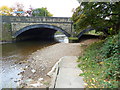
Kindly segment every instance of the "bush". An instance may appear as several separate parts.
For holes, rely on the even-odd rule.
[[[119,86],[118,84],[120,80],[120,71],[119,73],[120,64],[119,57],[120,59],[120,54],[119,50],[120,48],[118,40],[118,35],[113,36],[109,37],[102,41],[100,41],[89,46],[85,51],[85,52],[82,57],[79,57],[79,61],[82,62],[78,65],[83,71],[82,75],[81,73],[80,75],[84,76],[84,80],[86,81],[87,85],[87,87],[92,88],[118,88]]]

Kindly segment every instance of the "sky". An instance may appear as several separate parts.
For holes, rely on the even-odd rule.
[[[51,13],[52,13],[54,17],[71,17],[73,12],[72,11],[73,7],[75,9],[76,8],[80,5],[79,4],[77,0],[0,0],[0,7],[4,5],[11,7],[15,5],[15,3],[17,3],[18,2],[23,4],[26,10],[27,9],[28,9],[31,4],[32,8],[36,8],[47,7],[47,10]]]

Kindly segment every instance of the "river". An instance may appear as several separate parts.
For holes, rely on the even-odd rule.
[[[19,74],[22,70],[23,72],[22,67],[23,67],[27,66],[24,64],[24,60],[28,59],[29,55],[30,55],[34,52],[43,48],[43,47],[47,47],[56,43],[57,42],[50,42],[46,41],[48,42],[40,41],[26,41],[22,42],[10,43],[0,44],[2,48],[2,57],[0,57],[0,62],[2,65],[0,66],[1,68],[0,67],[1,71],[0,74],[1,78],[0,85],[0,89],[3,88],[15,88],[19,86],[19,82],[18,82],[20,77],[22,77]],[[55,36],[58,41],[59,39],[59,42],[68,42],[68,40],[65,36],[64,38],[64,35],[57,35],[59,36]],[[61,38],[58,38],[59,37]]]

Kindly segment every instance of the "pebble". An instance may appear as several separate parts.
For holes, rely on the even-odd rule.
[[[12,79],[14,78],[9,78]]]
[[[34,73],[37,71],[34,69],[30,70]]]
[[[42,84],[39,82],[35,83],[29,85],[31,86],[36,87],[39,87],[43,85],[44,84]]]
[[[44,78],[39,78],[38,81],[42,81],[43,79]]]
[[[19,81],[13,81],[17,83]]]
[[[29,82],[34,81],[32,79],[28,79],[24,82]]]
[[[28,66],[25,66],[25,68],[28,68]]]
[[[38,57],[40,56],[35,56]]]

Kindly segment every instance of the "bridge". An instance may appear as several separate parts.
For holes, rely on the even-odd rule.
[[[73,30],[72,23],[73,23],[71,19],[69,18],[71,17],[25,17],[9,16],[0,16],[0,23],[1,27],[0,30],[2,33],[2,37],[0,37],[0,41],[14,41],[18,40],[33,39],[41,39],[45,40],[45,39],[49,40],[52,39],[52,40],[54,39],[54,35],[56,31],[59,31],[66,35],[68,37],[72,36]],[[95,29],[86,29],[82,31],[76,36],[79,40],[83,34],[89,31],[94,30]]]
[[[0,20],[2,24],[2,41],[8,41],[21,40],[31,38],[47,39],[51,39],[53,38],[56,31],[59,31],[66,35],[68,37],[70,37],[72,32],[72,22],[70,18],[71,17],[24,17],[8,16],[0,16]]]

